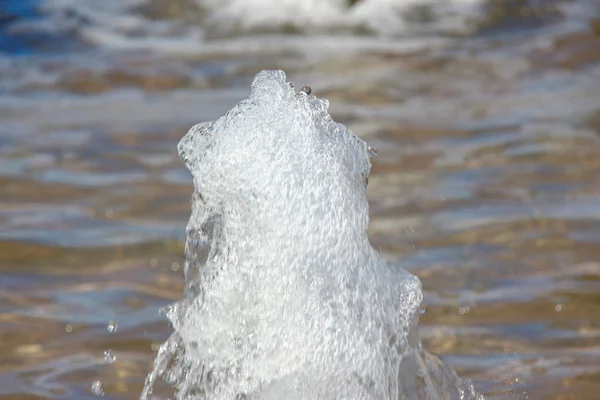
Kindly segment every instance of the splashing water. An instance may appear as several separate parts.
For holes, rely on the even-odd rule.
[[[91,386],[91,391],[94,395],[104,397],[103,384],[101,381],[97,380],[93,382]]]
[[[422,295],[419,279],[402,269],[391,267],[371,246],[367,237],[368,211],[365,182],[370,170],[370,148],[341,124],[334,122],[328,113],[328,102],[302,91],[297,93],[281,71],[263,71],[254,78],[251,95],[217,121],[195,125],[179,144],[179,153],[193,176],[195,189],[187,232],[185,273],[186,285],[181,300],[168,308],[167,315],[175,330],[166,343],[161,346],[143,392],[142,399],[160,398],[165,382],[172,388],[168,396],[182,399],[478,399],[470,384],[459,379],[442,361],[422,349],[416,333]]]
[[[112,350],[105,350],[104,353],[104,359],[106,363],[111,364],[115,362],[116,361],[116,357]]]
[[[110,333],[114,333],[117,331],[118,327],[118,326],[117,322],[114,321],[110,321],[107,326],[107,331]]]

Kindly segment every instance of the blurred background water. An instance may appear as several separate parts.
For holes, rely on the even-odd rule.
[[[330,99],[332,115],[379,150],[369,182],[372,242],[386,257],[415,273],[423,282],[427,312],[421,318],[421,337],[428,348],[440,354],[462,375],[473,379],[476,388],[491,399],[598,399],[600,381],[600,2],[587,0],[0,0],[0,399],[128,399],[138,397],[157,348],[171,330],[157,310],[181,296],[183,247],[192,179],[176,155],[175,145],[192,124],[218,117],[248,94],[251,77],[262,69],[284,69],[295,85],[311,84],[314,94]]]

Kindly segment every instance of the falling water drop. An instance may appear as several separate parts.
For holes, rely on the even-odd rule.
[[[110,321],[107,326],[107,331],[110,333],[114,333],[117,331],[118,327],[118,326],[117,322],[114,321]]]
[[[377,151],[374,147],[368,146],[367,149],[368,154],[369,158],[372,158],[376,156],[377,155]]]
[[[104,359],[106,363],[111,364],[115,362],[116,361],[116,357],[112,351],[110,350],[105,350],[104,353]]]
[[[99,396],[104,396],[103,385],[103,383],[99,380],[97,380],[93,382],[91,386],[91,392],[96,395]]]

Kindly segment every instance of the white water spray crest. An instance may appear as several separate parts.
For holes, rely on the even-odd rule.
[[[367,234],[368,214],[365,182],[370,170],[369,147],[343,125],[333,121],[328,112],[328,102],[302,91],[296,92],[282,71],[263,71],[253,79],[251,95],[216,121],[195,125],[179,143],[179,153],[193,176],[195,190],[192,199],[192,212],[187,228],[185,275],[186,285],[181,300],[168,308],[167,315],[176,331],[159,350],[153,370],[148,376],[142,399],[157,398],[157,387],[166,382],[172,386],[176,399],[441,399],[476,398],[473,390],[438,359],[423,351],[415,334],[422,295],[419,280],[402,269],[391,267],[370,245]]]

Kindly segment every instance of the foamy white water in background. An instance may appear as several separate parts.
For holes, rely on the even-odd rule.
[[[394,35],[424,33],[464,33],[472,30],[472,24],[482,12],[483,0],[366,0],[355,2],[344,0],[192,0],[188,2],[198,13],[186,19],[189,24],[199,28],[200,37],[235,36],[249,32],[272,31],[293,31],[303,33],[328,32],[346,32],[357,31],[380,35]],[[95,29],[125,34],[154,33],[166,35],[176,32],[173,26],[167,27],[159,22],[149,26],[144,19],[134,15],[130,11],[148,4],[152,0],[108,0],[100,2],[89,0],[44,0],[42,10],[61,24],[44,24],[45,29],[68,29],[85,24],[89,25],[89,32],[99,32]]]
[[[511,15],[505,15],[506,10],[490,11],[498,2],[490,0],[364,0],[355,2],[346,0],[172,0],[167,7],[157,0],[40,0],[37,10],[44,17],[11,23],[7,31],[12,34],[41,34],[56,38],[61,42],[74,42],[110,50],[137,50],[176,55],[199,56],[206,54],[238,54],[256,52],[278,53],[292,51],[313,57],[323,54],[357,52],[374,50],[403,51],[455,43],[457,38],[496,28],[542,26],[559,21],[567,21],[562,30],[582,29],[597,4],[594,0],[582,0],[571,2],[532,0],[515,5]],[[164,8],[156,19],[148,10],[158,7]],[[498,14],[497,21],[489,21],[491,15]],[[282,32],[285,36],[271,36]]]
[[[442,363],[422,350],[416,332],[422,294],[419,279],[402,269],[391,267],[371,246],[367,237],[368,209],[366,190],[370,164],[367,144],[329,117],[328,101],[293,89],[281,71],[263,71],[255,77],[249,99],[242,101],[219,120],[194,126],[179,144],[180,155],[193,176],[195,188],[186,241],[186,287],[182,299],[171,307],[167,315],[176,331],[158,352],[153,372],[149,375],[143,398],[150,396],[159,377],[173,385],[177,399],[438,399],[476,398],[473,392]]]
[[[43,0],[39,11],[45,15],[44,19],[16,24],[11,28],[13,32],[34,31],[49,34],[76,37],[85,42],[107,47],[152,48],[157,51],[167,50],[183,52],[201,51],[201,44],[213,38],[233,37],[266,32],[282,32],[307,34],[344,34],[353,33],[375,35],[382,37],[448,34],[465,34],[474,32],[480,19],[485,13],[484,0],[365,0],[354,3],[344,0],[190,0],[181,4],[189,11],[182,17],[168,22],[146,18],[136,11],[157,2],[150,0],[107,0],[100,2],[92,0]],[[170,10],[174,13],[180,12],[176,2]]]

